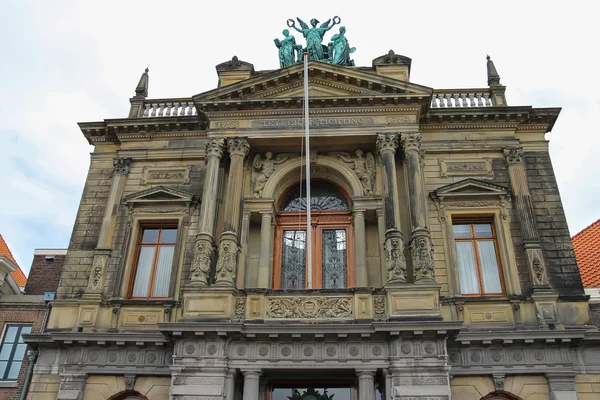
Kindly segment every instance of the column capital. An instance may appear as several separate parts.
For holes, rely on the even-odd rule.
[[[378,133],[377,135],[376,146],[378,153],[382,155],[385,153],[389,152],[393,154],[395,153],[398,147],[398,133]]]
[[[115,175],[128,175],[130,170],[130,167],[132,163],[132,158],[122,158],[118,157],[113,159],[114,176]]]
[[[421,146],[422,134],[419,132],[412,132],[408,133],[402,133],[401,137],[401,141],[404,152],[407,152],[412,150],[416,151],[421,152]]]
[[[250,146],[246,137],[235,137],[227,139],[227,146],[230,156],[242,156],[244,159],[248,155],[250,150]]]
[[[519,164],[523,163],[524,157],[524,152],[522,147],[515,147],[517,148],[503,149],[503,153],[505,157],[507,165],[512,165]]]
[[[376,370],[366,369],[356,369],[356,374],[359,378],[374,378]]]
[[[241,369],[241,373],[242,373],[245,379],[259,379],[262,374],[262,370],[260,369],[252,369],[244,370],[246,369]]]
[[[205,158],[214,157],[221,159],[223,155],[223,152],[225,144],[225,138],[214,138],[210,139],[206,142],[205,153]]]

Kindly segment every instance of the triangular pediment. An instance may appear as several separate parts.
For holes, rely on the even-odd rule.
[[[468,197],[504,197],[510,195],[510,189],[502,186],[470,178],[438,188],[431,193],[432,198],[436,199]]]
[[[180,203],[191,204],[195,199],[193,194],[187,192],[163,186],[158,186],[129,195],[124,198],[124,203],[129,205],[142,204],[169,203]]]
[[[432,92],[431,88],[379,75],[372,70],[350,67],[344,67],[316,61],[310,61],[308,67],[308,77],[309,95],[311,99],[318,98],[332,98],[402,96],[429,96]],[[193,96],[195,103],[228,102],[234,102],[258,100],[292,100],[301,99],[304,95],[304,65],[300,63],[287,68],[257,74],[248,79]]]

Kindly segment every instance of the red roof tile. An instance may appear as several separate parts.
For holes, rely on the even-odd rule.
[[[11,273],[11,275],[17,285],[22,287],[26,285],[27,279],[21,268],[17,266],[17,270]],[[3,238],[0,233],[0,255],[4,255],[17,265],[17,263]]]
[[[584,287],[600,287],[600,219],[599,219],[574,236],[572,239],[576,257],[579,267],[582,280]]]

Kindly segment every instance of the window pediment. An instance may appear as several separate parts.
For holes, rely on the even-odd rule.
[[[441,187],[431,192],[430,195],[433,200],[441,202],[447,200],[451,200],[462,201],[467,199],[480,198],[494,198],[504,200],[508,200],[510,197],[510,189],[502,186],[470,178],[458,182]]]
[[[193,194],[183,191],[162,186],[158,186],[129,195],[124,198],[124,204],[128,206],[151,205],[161,204],[166,205],[184,205],[188,207],[197,200]]]

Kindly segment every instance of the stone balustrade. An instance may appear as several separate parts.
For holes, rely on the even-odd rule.
[[[488,89],[473,89],[469,90],[462,89],[458,90],[435,90],[432,95],[431,108],[454,108],[477,107],[490,107],[494,106],[491,95]]]
[[[142,118],[166,117],[187,116],[198,115],[193,101],[190,99],[172,99],[154,100],[150,99],[144,101]]]

